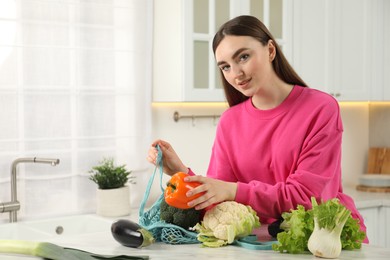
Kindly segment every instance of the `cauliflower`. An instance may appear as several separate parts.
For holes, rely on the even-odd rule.
[[[198,240],[203,243],[204,246],[211,247],[218,247],[233,243],[234,240],[240,238],[250,235],[254,228],[260,227],[259,219],[255,212],[251,207],[232,201],[227,201],[219,204],[206,212],[202,222],[197,224],[194,228],[198,233]]]

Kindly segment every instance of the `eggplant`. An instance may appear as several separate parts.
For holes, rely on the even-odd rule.
[[[129,247],[136,248],[140,248],[148,246],[153,243],[154,243],[155,239],[154,239],[152,234],[147,230],[143,228],[138,224],[132,221],[124,219],[120,219],[111,224],[111,232],[115,240],[124,246]]]
[[[283,221],[283,218],[281,218],[277,220],[268,225],[268,232],[273,238],[277,238],[277,234],[284,231],[280,226]]]

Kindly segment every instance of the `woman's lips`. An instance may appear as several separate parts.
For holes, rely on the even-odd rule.
[[[248,87],[249,83],[251,80],[252,79],[249,79],[245,80],[238,82],[238,86],[243,89],[246,89]]]

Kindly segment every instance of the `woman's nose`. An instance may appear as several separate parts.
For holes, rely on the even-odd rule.
[[[235,77],[239,77],[243,75],[243,71],[241,67],[239,66],[234,66],[233,68],[233,72]]]

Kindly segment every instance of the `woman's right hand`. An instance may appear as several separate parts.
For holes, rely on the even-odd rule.
[[[169,143],[162,140],[157,140],[152,143],[152,144],[148,152],[147,160],[151,163],[155,165],[156,165],[156,161],[158,153],[156,146],[157,145],[159,145],[161,149],[163,157],[163,171],[167,174],[171,176],[177,172],[181,172],[188,173],[188,169],[182,162],[172,147]]]

